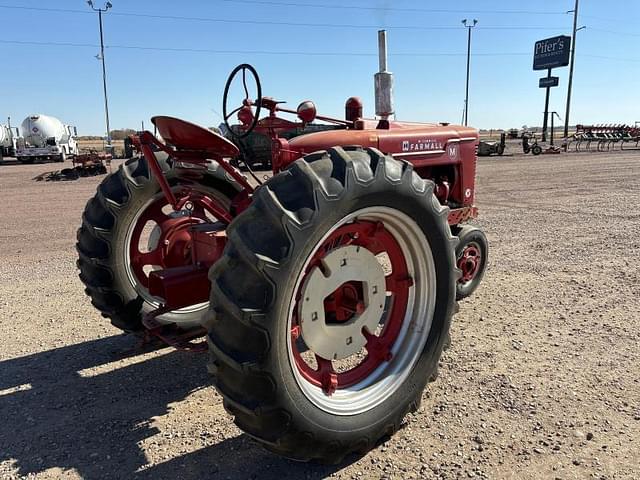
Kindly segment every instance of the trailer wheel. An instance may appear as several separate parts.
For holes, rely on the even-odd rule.
[[[459,300],[469,297],[478,287],[484,275],[487,266],[488,258],[488,242],[484,233],[479,229],[470,225],[465,225],[453,231],[459,237],[459,242],[456,248],[456,262],[461,274],[456,286],[456,298]]]
[[[17,159],[20,163],[25,164],[30,164],[34,163],[34,157],[17,157]]]
[[[364,452],[399,429],[405,415],[417,409],[427,382],[434,379],[455,307],[455,240],[447,223],[448,209],[440,205],[433,193],[434,183],[420,178],[409,163],[401,163],[373,149],[337,147],[301,158],[257,190],[252,204],[230,224],[225,255],[210,269],[212,317],[209,322],[210,367],[227,410],[235,417],[235,423],[269,450],[296,460],[336,463],[352,452]]]
[[[158,183],[152,177],[144,158],[134,158],[125,163],[114,173],[106,177],[99,186],[95,195],[86,205],[77,235],[77,245],[79,275],[94,306],[118,328],[130,332],[142,329],[141,318],[142,314],[159,307],[159,301],[148,293],[148,271],[161,267],[178,266],[191,263],[191,256],[185,256],[182,237],[193,224],[217,221],[209,209],[194,198],[192,215],[173,212],[160,190]],[[180,178],[169,162],[161,160],[161,165],[178,199],[192,191],[205,195],[209,200],[228,210],[236,190],[218,177],[207,173],[197,180],[186,181]],[[158,321],[165,323],[174,323],[184,328],[191,328],[200,324],[208,308],[208,302],[159,316]]]

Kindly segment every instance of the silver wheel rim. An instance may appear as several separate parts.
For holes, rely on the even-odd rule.
[[[287,352],[294,377],[304,396],[317,407],[330,414],[345,416],[359,414],[370,410],[381,404],[395,393],[406,380],[419,358],[426,344],[430,331],[435,308],[436,290],[435,262],[426,237],[416,222],[403,212],[389,207],[376,206],[367,208],[351,213],[333,226],[315,246],[301,270],[296,281],[294,292],[298,292],[304,279],[304,274],[315,251],[338,228],[357,219],[383,222],[384,226],[395,238],[402,250],[408,270],[414,281],[409,291],[406,314],[399,334],[391,350],[393,355],[390,361],[381,363],[367,378],[352,386],[337,390],[330,396],[326,395],[321,388],[309,382],[299,371],[292,353],[292,336],[287,334]],[[291,331],[293,315],[296,302],[292,299],[288,311],[287,332]]]

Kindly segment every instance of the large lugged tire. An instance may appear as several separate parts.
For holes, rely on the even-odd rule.
[[[230,224],[225,255],[210,269],[212,314],[209,322],[210,368],[227,410],[233,415],[238,426],[274,452],[296,460],[336,463],[352,452],[365,452],[399,429],[405,414],[417,410],[426,383],[434,378],[455,308],[456,269],[454,251],[457,242],[447,223],[448,209],[440,205],[433,193],[433,182],[421,179],[408,163],[401,163],[373,149],[338,147],[306,156],[256,190],[253,204]],[[331,295],[325,294],[340,284]]]
[[[155,206],[159,216],[162,202],[166,203],[157,182],[152,177],[144,158],[133,158],[124,163],[116,172],[108,176],[99,186],[94,197],[87,203],[82,218],[82,224],[77,233],[77,244],[79,276],[94,306],[118,328],[127,332],[134,332],[142,329],[142,314],[158,307],[158,302],[150,295],[140,272],[134,269],[130,246],[134,226],[141,221],[144,212]],[[226,182],[218,170],[209,171],[199,177],[190,175],[191,180],[180,179],[177,172],[166,159],[161,159],[160,163],[167,178],[174,191],[183,185],[188,185],[212,199],[228,209],[236,189]],[[190,308],[168,313],[157,318],[162,323],[175,323],[184,328],[190,328],[201,324],[209,305],[203,304]],[[183,228],[188,227],[186,218]]]

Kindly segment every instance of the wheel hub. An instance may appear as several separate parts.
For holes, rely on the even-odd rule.
[[[204,193],[188,189],[182,189],[175,192],[178,202],[179,210],[167,212],[168,201],[161,195],[145,207],[133,225],[128,237],[129,249],[129,262],[133,280],[147,290],[149,284],[148,275],[149,269],[178,267],[192,264],[192,255],[193,241],[191,230],[195,225],[212,222],[211,218],[217,218],[215,210],[208,204],[209,200]],[[153,226],[145,243],[144,232],[147,225]],[[147,248],[142,248],[143,243]]]
[[[328,360],[338,360],[346,358],[358,352],[366,345],[367,341],[364,331],[374,333],[384,311],[386,286],[384,271],[375,255],[363,247],[350,245],[335,249],[323,258],[320,264],[311,270],[302,291],[302,299],[300,311],[301,334],[306,344],[319,356]],[[327,308],[332,302],[338,315],[332,320],[328,314]],[[354,312],[349,318],[345,318],[344,310]],[[329,297],[333,297],[327,306]]]
[[[291,363],[298,384],[309,399],[321,409],[339,415],[349,415],[367,410],[391,395],[409,374],[425,343],[429,333],[435,298],[435,271],[431,252],[425,249],[424,237],[414,220],[395,209],[377,206],[354,212],[345,217],[318,243],[301,271],[292,305],[288,343]]]
[[[458,282],[465,283],[474,279],[479,269],[481,262],[481,255],[479,247],[474,244],[468,244],[463,250],[457,261],[457,267],[461,270],[462,274]]]

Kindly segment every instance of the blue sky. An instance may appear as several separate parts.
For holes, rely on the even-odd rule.
[[[264,94],[288,101],[293,109],[301,100],[313,99],[322,114],[342,116],[344,100],[353,94],[363,98],[367,115],[373,115],[373,75],[377,69],[377,28],[386,27],[389,33],[389,67],[395,74],[397,118],[407,120],[460,122],[464,97],[466,34],[460,19],[477,18],[480,22],[474,31],[469,124],[481,128],[504,128],[541,124],[545,91],[536,87],[542,72],[532,71],[532,53],[535,40],[571,32],[572,16],[564,13],[573,8],[574,0],[538,0],[534,3],[497,0],[441,2],[410,0],[214,0],[208,1],[112,0],[113,8],[105,16],[105,39],[112,128],[136,127],[156,114],[175,115],[207,126],[220,124],[222,92],[227,73],[238,63],[251,62],[260,72]],[[0,55],[3,65],[0,79],[0,120],[10,115],[16,125],[28,114],[38,112],[53,115],[78,126],[80,134],[103,134],[104,128],[100,62],[94,57],[98,52],[97,15],[87,13],[89,8],[83,0],[0,0]],[[581,0],[579,26],[587,25],[578,35],[571,123],[632,123],[640,120],[640,33],[637,29],[640,2],[632,0]],[[564,117],[568,67],[553,71],[560,77],[560,87],[552,90],[551,107]],[[160,15],[217,19],[226,22],[153,18],[128,14]],[[295,25],[229,23],[229,21],[287,22]],[[122,47],[209,50],[205,52],[140,49]],[[65,43],[85,46],[20,44],[11,42]],[[73,11],[39,11],[5,6],[62,9]],[[297,54],[268,54],[255,52],[293,52]],[[210,50],[230,51],[234,53],[215,53]],[[310,55],[314,52],[336,55]],[[520,13],[497,13],[516,10]]]

